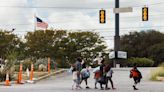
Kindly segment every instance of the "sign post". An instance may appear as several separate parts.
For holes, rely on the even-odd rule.
[[[119,13],[115,13],[115,31],[114,44],[115,58],[115,60],[113,62],[113,66],[116,67],[117,55],[117,53],[119,49],[120,40],[119,31]],[[115,0],[115,8],[119,8],[119,0]]]

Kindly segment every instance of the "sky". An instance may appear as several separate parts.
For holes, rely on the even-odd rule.
[[[0,29],[8,30],[12,30],[12,28],[13,28],[17,29],[13,32],[21,37],[30,31],[34,31],[35,20],[34,15],[38,16],[38,17],[49,24],[49,28],[57,29],[76,30],[87,31],[91,31],[98,32],[104,39],[109,49],[114,47],[114,40],[113,40],[115,33],[115,19],[114,15],[113,10],[115,4],[115,0],[0,0]],[[120,7],[131,7],[133,8],[133,12],[123,13],[120,14],[120,35],[128,34],[129,32],[138,31],[149,29],[155,29],[161,32],[164,32],[164,1],[160,0],[120,0]],[[149,9],[149,21],[145,22],[142,21],[142,7],[143,7],[148,5]],[[106,23],[104,24],[100,24],[99,21],[99,10],[101,9],[105,9],[106,11]]]

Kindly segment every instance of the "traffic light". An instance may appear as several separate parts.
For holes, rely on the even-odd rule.
[[[106,14],[105,10],[101,10],[99,11],[100,23],[106,23]]]
[[[148,7],[143,7],[142,10],[142,21],[148,21]]]

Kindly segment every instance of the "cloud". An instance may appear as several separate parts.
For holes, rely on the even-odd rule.
[[[16,32],[17,30],[22,31],[26,31],[30,29],[31,27],[31,18],[34,17],[30,14],[32,14],[32,9],[20,8],[5,7],[6,6],[18,6],[22,5],[23,6],[27,5],[27,1],[25,0],[17,0],[13,1],[11,0],[8,0],[4,1],[4,2],[0,4],[0,6],[5,6],[3,7],[0,7],[0,22],[1,28],[11,30],[12,28],[16,28]]]
[[[113,46],[113,39],[114,33],[115,21],[114,17],[113,8],[115,4],[114,0],[3,0],[0,4],[0,26],[1,28],[11,30],[9,29],[15,28],[17,28],[16,29],[15,33],[18,34],[22,35],[26,33],[26,31],[33,31],[34,27],[34,13],[46,22],[49,23],[50,27],[61,29],[98,29],[94,31],[101,33],[99,35],[104,36],[107,43],[110,48],[114,47]],[[146,27],[159,29],[163,32],[164,27],[160,29],[161,28],[157,27],[151,27],[154,26],[164,26],[164,22],[162,21],[164,18],[164,11],[163,7],[164,8],[163,4],[152,5],[152,4],[162,2],[161,0],[148,0],[150,1],[145,0],[139,1],[141,0],[120,0],[120,7],[122,7],[135,6],[132,13],[130,13],[120,14],[120,35],[126,34],[129,32],[133,30],[142,30],[142,28]],[[102,8],[106,9],[107,13],[107,23],[105,24],[99,24],[99,9],[100,9]],[[142,12],[141,10],[144,5],[147,5],[149,8],[149,13],[153,16],[149,16],[149,21],[147,22],[142,22]],[[23,8],[1,7],[2,6],[16,6],[37,7],[43,7],[41,8]],[[52,7],[50,8],[43,8],[45,7]]]

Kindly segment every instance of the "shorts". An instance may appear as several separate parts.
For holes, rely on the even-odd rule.
[[[133,77],[134,81],[136,84],[140,82],[140,78],[136,77]]]

